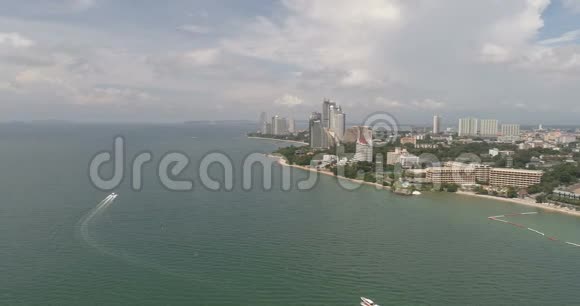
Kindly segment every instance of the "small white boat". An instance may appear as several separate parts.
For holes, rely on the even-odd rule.
[[[421,195],[422,193],[418,191],[414,191],[413,190],[412,195]]]
[[[376,304],[375,305],[374,301],[368,298],[362,297],[360,297],[361,301],[360,305],[363,306],[380,306]]]

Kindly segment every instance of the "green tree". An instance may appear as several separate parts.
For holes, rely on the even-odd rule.
[[[508,187],[507,192],[507,197],[510,198],[515,198],[519,195],[518,194],[515,188],[511,187]]]

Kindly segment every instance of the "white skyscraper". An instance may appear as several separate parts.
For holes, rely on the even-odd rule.
[[[369,127],[365,127],[361,126],[362,127],[358,127],[358,138],[356,142],[356,152],[352,160],[359,161],[363,161],[372,162],[373,158],[373,148],[372,131]]]
[[[480,135],[484,137],[496,137],[498,133],[498,121],[494,119],[482,119],[480,122]]]
[[[259,127],[261,135],[262,134],[268,134],[267,124],[268,125],[267,115],[265,112],[261,112],[259,119],[258,127]]]
[[[476,136],[478,131],[478,119],[469,117],[470,118],[465,118],[459,119],[459,124],[458,135],[461,136]]]
[[[501,134],[504,136],[519,136],[520,132],[520,125],[518,124],[502,124],[501,127]]]
[[[341,141],[342,141],[345,133],[345,126],[346,118],[346,114],[345,114],[341,112],[337,114],[336,115],[336,125],[335,134],[337,138]]]
[[[286,123],[286,119],[277,115],[273,117],[272,118],[272,134],[277,135],[282,135],[287,134],[288,129],[287,128]]]
[[[437,134],[441,133],[441,117],[438,115],[434,115],[433,118],[433,128],[432,132],[433,134]]]
[[[295,120],[292,118],[291,118],[287,120],[287,131],[290,133],[294,133],[295,131]]]
[[[331,104],[329,108],[329,127],[328,125],[329,130],[334,131],[335,131],[336,127],[336,116],[338,112],[338,107],[335,105]]]

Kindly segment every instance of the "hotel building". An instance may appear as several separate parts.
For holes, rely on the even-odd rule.
[[[368,127],[358,126],[359,133],[358,131],[358,138],[356,144],[356,152],[354,156],[353,160],[358,161],[363,161],[372,162],[373,158],[373,145],[372,130]]]
[[[512,169],[506,168],[492,168],[490,172],[489,179],[489,185],[496,187],[506,187],[508,186],[520,188],[526,188],[540,183],[543,175],[543,171],[533,170]]]
[[[470,167],[436,167],[428,168],[426,172],[426,179],[434,184],[446,184],[444,183],[463,185],[472,185],[476,183],[476,175],[474,169]]]

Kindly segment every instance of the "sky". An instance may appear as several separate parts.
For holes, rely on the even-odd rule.
[[[287,0],[275,1],[253,0],[238,1],[76,0],[0,0],[0,121],[65,120],[96,122],[174,122],[197,120],[257,119],[261,111],[302,120],[312,111],[320,111],[322,99],[328,98],[340,104],[352,123],[376,112],[388,112],[403,123],[429,123],[433,114],[442,115],[445,124],[454,124],[459,117],[472,116],[522,124],[580,124],[580,0],[496,0],[476,1],[454,0]]]

